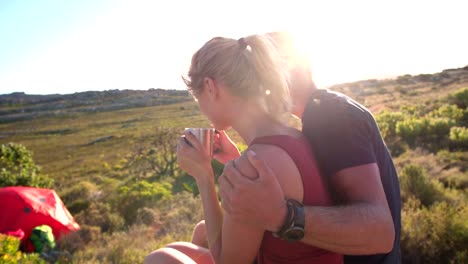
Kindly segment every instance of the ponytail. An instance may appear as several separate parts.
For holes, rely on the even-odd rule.
[[[265,110],[277,119],[281,120],[286,117],[290,110],[290,99],[286,73],[279,54],[274,46],[267,37],[259,35],[253,35],[246,38],[246,42],[250,48],[249,60],[257,78],[258,78],[261,103],[264,105]]]

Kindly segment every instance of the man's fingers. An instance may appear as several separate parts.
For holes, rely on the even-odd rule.
[[[231,200],[235,194],[234,190],[232,185],[225,176],[223,173],[218,179],[219,191],[221,197],[222,205],[222,206],[226,212],[230,214],[232,211]]]
[[[263,160],[261,160],[257,157],[255,152],[251,150],[248,150],[247,152],[247,156],[249,161],[253,167],[257,170],[258,174],[258,178],[256,179],[260,179],[266,177],[270,177],[273,175],[273,171],[269,168]]]
[[[221,174],[218,179],[218,183],[220,190],[224,191],[225,192],[229,192],[229,193],[233,191],[233,187],[231,183],[229,181],[225,176],[224,174]]]
[[[232,160],[227,162],[225,166],[223,171],[223,175],[226,179],[233,187],[234,190],[238,186],[242,186],[247,184],[252,181],[251,180],[240,172],[237,169],[234,165],[234,160],[233,162]]]
[[[226,182],[228,181],[220,181],[219,183],[220,189],[219,194],[220,192],[221,200],[221,204],[223,208],[226,212],[230,214],[232,211],[232,207],[230,201],[233,194],[233,190],[229,183]]]

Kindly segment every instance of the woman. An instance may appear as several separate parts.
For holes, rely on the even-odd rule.
[[[237,40],[217,37],[209,41],[194,54],[186,83],[188,87],[198,102],[202,113],[207,116],[219,132],[233,127],[249,146],[249,155],[256,155],[267,162],[275,172],[287,198],[292,198],[305,204],[330,205],[331,201],[320,176],[313,156],[309,149],[301,132],[288,126],[286,122],[289,115],[289,97],[287,84],[279,56],[269,40],[265,36],[255,35]],[[174,243],[153,252],[145,259],[145,263],[252,263],[256,260],[260,263],[342,263],[342,256],[297,242],[290,243],[275,237],[256,223],[239,223],[232,220],[229,215],[224,214],[219,204],[216,192],[213,171],[211,167],[211,159],[194,136],[187,132],[180,138],[177,153],[179,166],[194,178],[199,188],[203,205],[208,249],[190,243],[182,242]],[[248,163],[245,153],[235,160],[233,164]],[[254,175],[249,171],[245,171],[244,175]]]

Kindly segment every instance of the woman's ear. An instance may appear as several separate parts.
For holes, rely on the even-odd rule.
[[[214,79],[207,77],[205,77],[204,80],[205,91],[212,100],[214,100],[218,98],[219,96],[219,87],[217,83]]]

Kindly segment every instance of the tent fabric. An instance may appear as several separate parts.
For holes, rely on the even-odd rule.
[[[32,230],[37,226],[43,225],[47,225],[52,228],[54,237],[58,240],[62,235],[72,231],[79,230],[79,226],[75,221],[59,197],[54,190],[29,187],[16,187],[10,187],[0,188],[0,233],[6,233],[20,229],[24,231],[24,237],[22,242],[27,241],[31,235]]]

